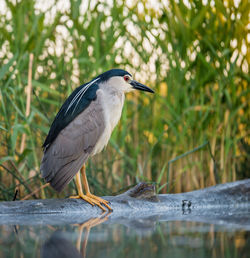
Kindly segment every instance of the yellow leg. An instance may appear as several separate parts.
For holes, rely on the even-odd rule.
[[[86,193],[86,197],[87,195],[92,201],[96,201],[100,204],[97,206],[102,207],[101,204],[105,205],[108,209],[110,211],[112,211],[112,209],[108,204],[109,202],[101,198],[90,193],[89,187],[86,175],[85,169],[85,165],[81,168],[80,172],[81,171],[83,182],[84,189]]]
[[[84,188],[86,192],[86,195],[84,194],[83,193],[81,181],[80,174],[80,172],[79,171],[76,175],[76,183],[78,194],[77,196],[70,196],[70,198],[81,199],[82,199],[89,203],[93,206],[96,205],[102,209],[103,211],[107,211],[106,210],[101,204],[103,204],[111,211],[112,211],[111,207],[108,205],[108,201],[102,199],[98,197],[93,195],[90,193],[88,184],[85,171],[85,164],[80,170],[83,176],[83,180]]]
[[[93,206],[97,204],[98,203],[93,202],[89,197],[83,194],[81,182],[80,175],[79,171],[76,176],[76,183],[78,194],[77,196],[70,196],[70,198],[77,199],[82,199],[89,203]],[[103,210],[105,211],[104,207]]]

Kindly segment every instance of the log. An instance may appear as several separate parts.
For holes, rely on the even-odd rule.
[[[109,217],[109,223],[117,221],[125,223],[131,223],[143,219],[155,221],[155,217],[159,221],[182,220],[199,221],[204,222],[240,225],[250,229],[250,179],[244,180],[218,185],[190,192],[174,194],[164,194],[156,195],[154,186],[145,183],[141,183],[124,193],[116,196],[107,196],[102,198],[110,201],[113,211]],[[51,224],[51,225],[81,223],[91,218],[100,216],[102,212],[98,207],[94,207],[82,200],[78,199],[45,199],[43,200],[32,200],[5,202],[0,202],[0,224],[18,224],[22,225]]]

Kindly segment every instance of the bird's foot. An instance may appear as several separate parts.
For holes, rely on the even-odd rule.
[[[86,195],[82,194],[80,194],[76,196],[71,196],[68,198],[78,199],[82,199],[89,203],[93,206],[97,205],[100,208],[104,211],[106,211],[106,210],[102,205],[102,204],[106,206],[110,212],[111,210],[112,212],[112,208],[108,205],[108,201],[105,200],[101,198],[91,194],[92,193],[87,193]]]
[[[113,209],[108,205],[109,203],[108,201],[101,198],[90,193],[87,193],[86,196],[89,196],[87,197],[91,198],[91,200],[96,202],[100,204],[98,206],[103,208],[102,204],[103,205],[107,207],[109,211],[113,211]]]
[[[82,199],[89,203],[93,206],[96,205],[91,199],[91,197],[90,199],[87,195],[81,194],[75,196],[71,196],[68,198],[75,199]]]

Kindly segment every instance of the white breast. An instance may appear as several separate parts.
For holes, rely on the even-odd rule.
[[[106,85],[103,85],[97,92],[97,98],[101,99],[101,102],[103,106],[104,117],[105,121],[105,129],[103,133],[97,143],[92,153],[92,155],[94,155],[102,151],[103,148],[107,145],[110,138],[113,130],[119,121],[121,116],[123,106],[124,102],[124,97],[125,99],[124,93],[119,92],[113,89]],[[106,86],[105,90],[103,88]]]

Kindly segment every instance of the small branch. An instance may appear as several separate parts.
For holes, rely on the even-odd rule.
[[[18,169],[15,164],[11,159],[10,161],[9,161],[12,166],[14,169],[16,173],[19,177],[19,178],[16,177],[18,181],[22,184],[28,189],[31,194],[32,192],[32,190],[26,182],[25,178],[24,178]],[[34,196],[37,198],[37,197],[35,194]]]
[[[29,199],[32,195],[34,195],[38,192],[45,188],[45,187],[49,186],[49,183],[45,183],[47,184],[43,185],[35,190],[31,193],[27,195],[23,198],[20,200],[25,200]]]
[[[16,186],[15,193],[13,199],[13,201],[15,201],[18,193],[18,188]]]

